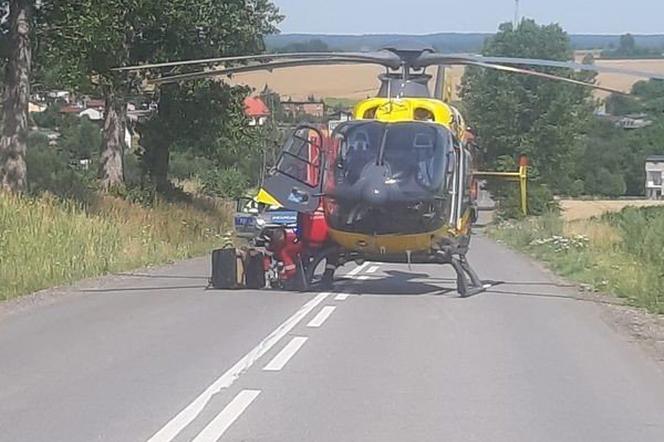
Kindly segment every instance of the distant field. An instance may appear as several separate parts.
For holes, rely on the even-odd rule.
[[[372,65],[350,65],[348,66],[314,66],[280,70],[272,72],[260,72],[237,75],[231,80],[235,84],[246,84],[259,91],[266,86],[284,96],[290,97],[296,100],[303,100],[312,95],[318,98],[326,98],[331,97],[357,100],[366,98],[375,95],[380,84],[376,77],[383,72],[383,68]],[[464,68],[453,68],[449,73],[452,77],[455,85],[459,85]]]
[[[566,221],[571,221],[587,219],[607,213],[618,212],[627,207],[637,207],[664,206],[664,201],[642,200],[594,200],[590,201],[578,200],[561,200],[560,204],[563,211],[563,216]]]
[[[289,96],[296,100],[303,100],[310,96],[344,98],[356,100],[372,96],[380,85],[376,77],[385,69],[371,65],[327,66],[316,66],[279,70],[272,72],[260,72],[236,75],[232,81],[236,84],[246,84],[257,90],[262,90],[266,85],[284,96]],[[664,74],[664,60],[599,60],[596,64]],[[614,74],[599,74],[599,83],[604,86],[624,91],[629,91],[632,85],[641,78]],[[448,70],[457,91],[464,69],[459,67]],[[606,93],[599,92],[598,97],[606,96]]]

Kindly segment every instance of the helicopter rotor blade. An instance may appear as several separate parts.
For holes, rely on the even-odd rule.
[[[329,59],[336,58],[355,59],[359,61],[370,59],[380,64],[396,69],[401,65],[401,60],[397,55],[389,51],[378,51],[374,52],[316,52],[282,53],[275,53],[213,58],[176,61],[114,68],[113,71],[138,71],[152,69],[197,65],[202,64],[218,64],[235,62],[258,61],[267,61],[287,59]]]
[[[545,67],[563,68],[581,71],[587,71],[601,73],[610,73],[634,76],[639,77],[664,80],[664,74],[655,73],[629,69],[617,68],[611,66],[592,64],[586,64],[564,61],[522,58],[455,54],[450,55],[435,53],[424,53],[415,61],[414,66],[419,67],[423,67],[440,64],[447,64],[452,60],[462,60],[483,63],[506,65],[534,66]]]
[[[463,64],[465,65],[476,66],[500,71],[521,74],[541,78],[569,83],[594,89],[626,96],[631,96],[631,94],[619,90],[577,80],[536,71],[528,70],[515,67],[481,62],[468,62]]]
[[[308,66],[322,66],[352,64],[369,64],[384,65],[383,63],[371,58],[364,59],[348,58],[330,58],[299,60],[283,61],[255,64],[246,66],[240,66],[227,68],[213,69],[182,74],[173,75],[150,80],[148,82],[155,85],[200,79],[210,78],[228,75],[260,71]]]

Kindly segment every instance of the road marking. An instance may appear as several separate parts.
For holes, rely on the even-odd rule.
[[[334,299],[338,301],[343,301],[347,300],[350,295],[349,294],[341,293],[337,295],[336,295]]]
[[[369,268],[366,273],[367,273],[371,274],[376,272],[379,268],[379,266],[373,266]]]
[[[317,328],[321,326],[329,317],[334,311],[337,308],[333,306],[326,306],[308,323],[307,327]]]
[[[348,272],[345,276],[350,277],[352,278],[362,271],[368,264],[368,262],[364,262],[364,263],[358,266],[352,270]]]
[[[367,275],[363,275],[356,278],[356,279],[360,281],[364,281],[369,279],[369,276]]]
[[[229,387],[259,359],[264,355],[295,327],[301,320],[328,297],[331,293],[321,293],[304,305],[294,314],[283,323],[213,383],[209,387],[173,418],[161,429],[147,441],[150,442],[170,442],[201,413],[212,397],[224,389]]]
[[[294,337],[269,363],[265,366],[263,370],[268,371],[280,371],[303,345],[307,341],[308,337]]]
[[[259,395],[262,391],[254,390],[242,390],[194,439],[193,442],[215,442],[219,440],[226,431],[245,410]]]

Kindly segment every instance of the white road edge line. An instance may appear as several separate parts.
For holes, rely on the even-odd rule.
[[[258,390],[243,390],[193,439],[193,442],[217,442],[227,430],[245,410],[259,395],[262,392]]]
[[[349,294],[341,293],[337,295],[336,295],[334,299],[338,301],[344,301],[348,299],[350,295]]]
[[[148,440],[148,442],[170,442],[201,413],[212,397],[231,385],[259,359],[272,348],[285,336],[308,314],[328,297],[331,293],[321,293],[301,307],[298,311],[289,318],[215,381],[211,385]]]
[[[304,344],[308,338],[306,337],[294,337],[262,370],[269,371],[279,371],[283,369],[283,368],[295,354]]]
[[[365,272],[371,274],[372,274],[376,272],[379,268],[379,266],[372,266]]]
[[[326,306],[321,309],[321,311],[308,323],[307,327],[316,328],[320,327],[330,316],[334,311],[337,308],[333,306]]]

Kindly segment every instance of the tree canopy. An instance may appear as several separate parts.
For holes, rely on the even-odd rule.
[[[462,83],[463,104],[470,122],[486,152],[485,159],[489,168],[501,166],[514,161],[520,154],[526,154],[530,157],[535,177],[555,191],[567,193],[573,186],[573,159],[580,146],[585,129],[592,114],[593,104],[591,90],[579,86],[563,84],[553,81],[481,69],[468,69]],[[523,20],[515,30],[511,23],[502,24],[496,36],[487,40],[483,51],[484,55],[570,60],[573,54],[569,38],[559,25],[539,25],[531,20]],[[587,81],[592,80],[592,75],[571,73],[562,69],[547,68],[543,71]]]

